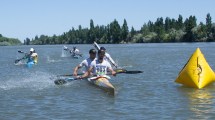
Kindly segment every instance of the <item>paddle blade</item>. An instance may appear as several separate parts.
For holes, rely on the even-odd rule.
[[[116,69],[115,71],[118,73],[133,74],[143,73],[143,71],[128,71],[124,69]]]
[[[16,59],[14,63],[17,64],[20,60],[21,59],[17,59],[17,61]]]
[[[126,71],[123,73],[130,74],[134,74],[143,73],[143,71]]]
[[[23,51],[20,50],[17,52],[21,53],[25,53]]]
[[[57,85],[62,85],[67,83],[67,81],[63,79],[57,79],[59,80],[55,80],[54,83]]]
[[[78,80],[80,78],[67,78],[63,79],[58,79],[53,82],[57,85],[61,85],[65,84],[74,80]]]
[[[65,76],[63,77],[70,76],[75,76],[72,74],[65,74],[63,75],[57,75],[57,77],[58,77]],[[83,75],[85,73],[79,73],[76,75]]]

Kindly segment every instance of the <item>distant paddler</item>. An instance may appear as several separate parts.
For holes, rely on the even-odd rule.
[[[38,60],[38,55],[34,49],[35,48],[30,48],[30,53],[26,53],[22,51],[17,51],[20,53],[25,53],[25,56],[23,58],[15,60],[15,64],[17,64],[19,61],[27,59],[27,65],[28,63],[37,64]]]
[[[73,50],[70,50],[70,52],[72,55],[73,56],[79,55],[80,53],[79,49],[77,49],[74,45]]]
[[[77,49],[74,45],[73,49],[69,49],[68,47],[64,46],[64,50],[69,52],[73,58],[77,58],[82,57],[82,55],[79,50],[80,49]]]
[[[32,49],[31,47],[30,52],[27,56],[26,56],[28,60],[28,62],[29,62],[33,61],[35,65],[36,63],[37,65],[38,59],[38,55],[33,47]]]

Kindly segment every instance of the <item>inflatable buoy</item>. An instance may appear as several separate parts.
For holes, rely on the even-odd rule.
[[[204,56],[198,47],[195,52],[192,55],[188,61],[185,65],[184,67],[180,72],[175,82],[182,84],[189,87],[198,88],[198,89],[202,88],[211,83],[215,80],[215,75],[213,71],[207,62]]]

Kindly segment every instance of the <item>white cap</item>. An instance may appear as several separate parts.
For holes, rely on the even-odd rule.
[[[30,52],[33,52],[35,50],[32,48],[30,48]]]

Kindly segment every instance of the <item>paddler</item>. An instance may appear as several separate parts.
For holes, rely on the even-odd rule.
[[[74,46],[73,48],[74,49],[69,52],[73,55],[72,56],[78,55],[76,54],[79,54],[80,51]]]
[[[97,53],[95,49],[90,49],[89,52],[89,58],[88,58],[84,60],[78,65],[74,68],[73,76],[77,76],[78,74],[77,75],[78,70],[84,66],[86,70],[83,72],[85,72],[89,69],[91,62],[95,60],[96,58],[96,53]]]
[[[105,51],[105,54],[104,59],[110,62],[113,66],[117,68],[118,66],[114,61],[110,55],[110,54],[107,53],[105,48],[104,47],[100,47],[100,51],[101,50]]]
[[[30,53],[25,56],[24,58],[29,60],[26,62],[34,62],[36,65],[38,61],[38,55],[34,49],[35,48],[30,48]]]
[[[89,68],[85,74],[81,76],[77,77],[81,79],[84,78],[89,77],[91,74],[92,71],[94,76],[99,76],[106,75],[108,70],[109,71],[110,71],[113,76],[116,76],[116,73],[112,68],[109,62],[104,59],[105,53],[105,51],[100,49],[98,52],[98,56],[97,60],[93,61],[92,62]]]

